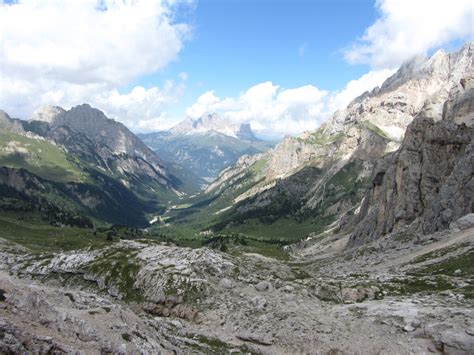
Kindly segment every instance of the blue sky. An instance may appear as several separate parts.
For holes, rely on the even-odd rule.
[[[224,95],[233,95],[238,91],[260,82],[270,80],[276,81],[285,87],[301,86],[310,82],[332,90],[340,88],[350,79],[357,78],[368,70],[368,65],[353,66],[344,61],[341,50],[351,44],[377,18],[373,1],[352,1],[346,0],[326,1],[264,1],[230,1],[204,0],[199,2],[193,15],[189,16],[194,29],[193,37],[186,44],[176,61],[156,76],[152,76],[144,79],[153,85],[156,79],[176,76],[179,72],[186,71],[194,83],[200,82],[204,88],[214,89]]]
[[[381,83],[405,61],[418,54],[428,55],[440,48],[452,51],[473,38],[473,9],[471,0],[332,0],[94,0],[0,1],[0,26],[1,34],[0,69],[2,76],[0,88],[0,107],[16,117],[29,118],[38,106],[57,105],[68,108],[86,101],[138,133],[165,129],[187,117],[195,118],[209,111],[219,112],[223,118],[235,123],[249,122],[259,135],[280,136],[315,129],[337,109],[342,108],[355,97]]]
[[[192,37],[186,43],[178,58],[167,67],[155,74],[140,78],[126,87],[125,92],[135,85],[143,85],[147,87],[161,85],[169,78],[177,77],[179,73],[186,72],[189,76],[186,92],[181,102],[170,109],[175,115],[185,115],[184,109],[193,103],[203,91],[212,90],[222,96],[234,96],[253,85],[270,80],[285,88],[291,88],[309,84],[329,90],[341,89],[349,80],[356,79],[368,71],[369,65],[350,65],[344,59],[342,50],[351,44],[376,19],[377,13],[373,1],[363,0],[322,0],[318,1],[302,0],[281,0],[277,1],[263,0],[252,1],[248,0],[200,0],[192,11],[188,9],[180,19],[191,22],[193,29]]]

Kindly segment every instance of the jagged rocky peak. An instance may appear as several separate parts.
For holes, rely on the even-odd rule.
[[[63,111],[58,114],[49,123],[52,129],[56,130],[61,127],[67,127],[76,132],[84,134],[91,140],[98,144],[107,146],[113,153],[118,154],[124,153],[133,156],[139,156],[148,160],[158,161],[156,155],[147,147],[130,131],[121,123],[109,118],[100,110],[92,107],[88,104],[83,104],[73,107],[67,111]]]
[[[419,81],[423,79],[428,80],[433,82],[437,80],[448,80],[457,81],[465,74],[467,69],[472,66],[473,55],[474,51],[474,43],[468,43],[461,48],[458,52],[448,53],[441,49],[434,53],[431,57],[421,56],[417,56],[403,64],[397,72],[385,81],[380,89],[380,93],[387,91],[393,90],[409,81]]]
[[[5,124],[9,123],[11,120],[10,116],[4,111],[2,110],[0,110],[0,127],[4,125]]]
[[[35,110],[32,117],[31,116],[30,121],[41,121],[49,123],[52,123],[58,115],[62,114],[62,113],[66,112],[64,109],[58,106],[44,106]]]
[[[1,110],[0,111],[0,130],[4,130],[13,132],[18,133],[23,133],[24,131],[21,121],[21,120],[11,118],[5,111]]]
[[[474,43],[469,43],[457,52],[449,53],[439,50],[429,58],[422,56],[418,56],[402,65],[400,69],[385,81],[380,88],[376,87],[370,92],[366,92],[352,101],[346,108],[335,113],[331,119],[328,127],[330,132],[334,133],[344,131],[349,126],[366,121],[370,121],[383,131],[383,133],[393,140],[400,142],[408,125],[416,115],[423,111],[424,116],[437,120],[441,119],[445,103],[452,88],[459,84],[462,79],[468,76],[473,67],[474,51]]]
[[[246,123],[238,124],[231,123],[222,118],[216,113],[208,113],[196,119],[191,118],[187,118],[170,129],[170,132],[174,135],[188,135],[208,133],[213,133],[211,132],[219,133],[224,135],[251,141],[253,140],[257,140],[251,128],[250,124]]]

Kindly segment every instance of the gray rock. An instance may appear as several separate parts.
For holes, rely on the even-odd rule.
[[[474,227],[474,213],[470,213],[458,219],[450,224],[449,227],[451,229],[466,230],[466,229]]]
[[[255,286],[256,289],[261,292],[266,291],[270,291],[272,290],[272,286],[270,282],[266,281],[262,281],[258,283]]]
[[[219,286],[226,289],[231,289],[235,287],[234,282],[231,280],[227,278],[223,278],[219,283]]]
[[[273,344],[273,340],[271,336],[266,334],[264,335],[259,334],[241,333],[236,336],[237,338],[241,340],[250,342],[261,345],[264,345],[268,346]]]
[[[258,309],[260,309],[264,308],[267,304],[267,300],[263,296],[257,295],[251,299],[251,303]]]

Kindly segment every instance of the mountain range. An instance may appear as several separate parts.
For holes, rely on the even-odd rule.
[[[337,112],[316,131],[304,133],[297,137],[287,137],[274,148],[265,153],[241,157],[235,165],[223,170],[215,181],[208,186],[205,192],[207,197],[196,203],[198,207],[195,221],[190,213],[176,219],[177,223],[196,223],[200,228],[221,231],[249,233],[255,235],[270,234],[277,238],[287,236],[290,228],[294,237],[298,239],[310,233],[344,225],[358,213],[366,192],[373,184],[372,172],[382,159],[397,153],[402,147],[405,132],[416,117],[430,119],[436,122],[447,119],[455,113],[454,123],[472,125],[472,92],[471,88],[474,46],[468,43],[458,52],[449,54],[441,50],[429,58],[417,57],[405,64],[379,87],[356,98],[343,110]],[[472,137],[469,133],[465,133],[461,152]],[[199,212],[204,204],[208,207],[207,219]],[[447,177],[453,167],[453,162],[448,169],[443,166],[443,174]],[[468,212],[470,208],[466,207],[449,218]],[[392,230],[384,228],[382,234]],[[468,193],[468,200],[473,199]]]
[[[214,113],[205,115],[197,119],[188,118],[166,131],[144,134],[138,136],[165,161],[172,161],[184,166],[193,173],[208,182],[212,181],[219,173],[223,169],[232,165],[243,155],[250,155],[263,152],[273,146],[273,142],[267,142],[257,138],[248,123],[238,124],[232,124],[223,119],[218,114]]]
[[[430,57],[414,57],[380,86],[356,98],[316,130],[286,138],[271,149],[242,156],[244,150],[267,145],[256,138],[248,125],[231,126],[214,114],[183,122],[168,131],[138,136],[87,103],[65,110],[59,107],[40,108],[29,121],[12,118],[0,111],[0,353],[229,353],[272,354],[309,353],[339,354],[366,353],[412,353],[471,354],[474,347],[474,88],[474,44],[468,43],[455,53],[437,52]],[[203,181],[222,168],[213,182]]]
[[[106,117],[102,112],[84,103],[67,111],[59,107],[48,107],[37,110],[33,117],[27,121],[11,118],[4,112],[0,112],[0,133],[2,137],[0,149],[0,162],[2,166],[2,184],[11,198],[19,200],[26,204],[24,208],[40,209],[47,205],[52,205],[56,209],[77,213],[107,222],[144,226],[148,225],[147,214],[163,210],[169,199],[177,198],[186,192],[198,192],[200,187],[186,174],[180,179],[181,170],[165,166],[162,160],[137,137],[122,124]],[[10,200],[10,204],[18,203]]]

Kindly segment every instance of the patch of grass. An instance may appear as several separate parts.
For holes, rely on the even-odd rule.
[[[139,302],[143,301],[143,296],[139,289],[135,288],[134,285],[140,266],[135,258],[137,251],[133,250],[114,248],[106,254],[88,264],[85,269],[95,275],[103,277],[104,281],[107,286],[114,286],[124,297],[123,299],[128,302]]]
[[[318,219],[308,219],[301,221],[291,218],[281,218],[272,223],[263,223],[258,219],[246,219],[243,223],[225,228],[225,233],[243,234],[253,239],[261,241],[276,241],[290,243],[299,241],[310,233],[316,232],[316,233],[323,229],[327,222],[331,223],[324,218]]]
[[[85,174],[74,164],[69,160],[65,152],[58,147],[44,140],[31,138],[13,133],[9,132],[0,132],[0,166],[5,166],[15,168],[23,168],[45,179],[58,182],[81,181],[85,179]]]
[[[390,140],[391,140],[385,132],[379,127],[373,123],[367,120],[360,123],[361,126],[367,129],[385,139]]]
[[[416,236],[414,233],[404,232],[402,233],[397,233],[394,237],[395,240],[403,242],[408,242],[413,240],[417,237]]]
[[[0,236],[5,239],[12,242],[17,243],[28,248],[33,252],[41,252],[62,251],[75,250],[85,248],[100,248],[111,243],[106,241],[106,236],[99,233],[94,234],[94,230],[71,227],[55,227],[43,224],[38,224],[33,221],[21,220],[17,220],[11,217],[0,216]]]
[[[262,172],[262,171],[267,165],[268,161],[265,159],[260,159],[250,166],[250,172],[255,175],[257,175]]]
[[[318,130],[310,135],[308,138],[304,139],[298,137],[297,140],[304,143],[309,144],[325,145],[333,143],[342,140],[345,136],[344,132],[340,132],[335,134],[327,134],[322,131],[323,130]]]
[[[215,249],[235,255],[240,255],[244,253],[257,253],[269,257],[281,260],[289,260],[289,254],[282,247],[288,243],[277,240],[261,240],[242,234],[221,234],[216,236],[208,237],[202,241],[202,245],[210,248]]]
[[[442,262],[430,265],[416,272],[420,274],[439,275],[446,275],[451,276],[455,275],[455,270],[461,270],[461,273],[456,276],[467,276],[471,277],[474,276],[474,251],[471,252],[442,261]],[[443,255],[442,252],[450,252],[445,250],[440,250],[430,253],[432,255],[423,255],[424,258],[437,257]],[[433,254],[436,252],[438,254]]]
[[[405,279],[399,279],[393,280],[398,287],[398,291],[402,294],[429,293],[427,294],[438,293],[444,291],[449,290],[455,287],[444,278],[440,277],[433,278],[413,277],[409,277]]]
[[[450,291],[456,294],[461,294],[468,299],[474,299],[474,286],[471,279],[467,279],[464,287],[458,287],[457,284],[452,282],[451,275],[448,276],[442,273],[436,274],[424,274],[417,272],[418,273],[413,273],[402,279],[395,279],[388,283],[383,285],[384,289],[404,295],[414,294],[418,293],[425,294],[436,294],[447,291]]]
[[[438,249],[421,255],[415,258],[412,262],[413,264],[422,263],[426,261],[434,260],[435,259],[455,251],[459,248],[463,248],[469,245],[470,244],[465,243],[461,245],[457,245],[445,248]]]

